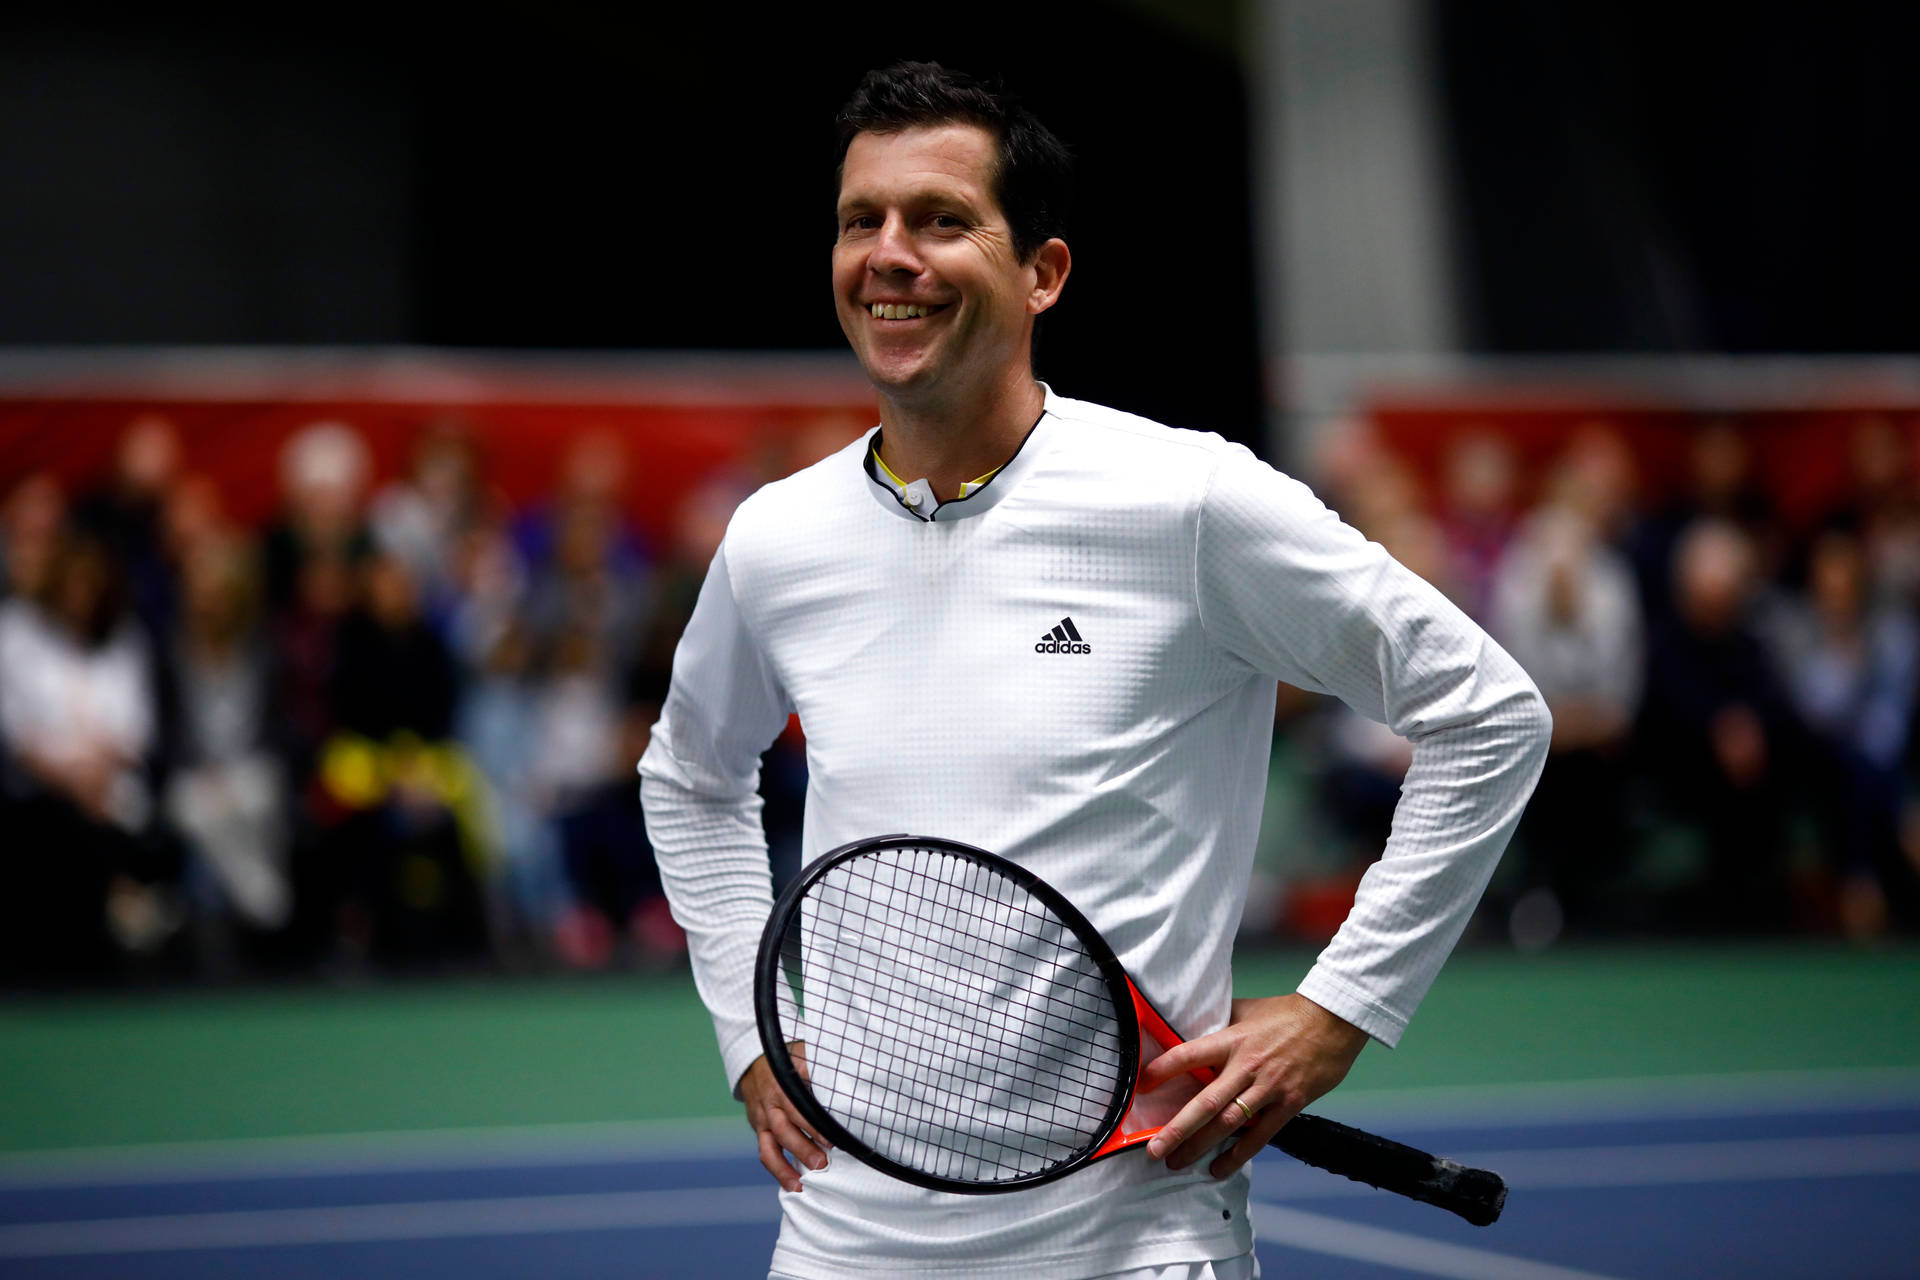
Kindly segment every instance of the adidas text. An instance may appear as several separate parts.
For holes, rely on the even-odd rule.
[[[1091,646],[1087,643],[1049,639],[1035,644],[1034,648],[1037,653],[1087,654],[1091,653]]]

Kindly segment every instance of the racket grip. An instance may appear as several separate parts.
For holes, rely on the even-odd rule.
[[[1495,1172],[1469,1167],[1325,1118],[1302,1112],[1281,1129],[1268,1145],[1317,1168],[1448,1210],[1477,1226],[1486,1226],[1499,1219],[1507,1194],[1506,1182]]]

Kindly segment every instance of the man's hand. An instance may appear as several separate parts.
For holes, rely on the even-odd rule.
[[[1215,1178],[1226,1178],[1252,1158],[1294,1115],[1342,1081],[1368,1038],[1365,1032],[1298,994],[1277,997],[1233,1000],[1228,1028],[1190,1041],[1158,1057],[1144,1069],[1140,1087],[1144,1092],[1196,1067],[1211,1068],[1217,1076],[1148,1143],[1149,1153],[1174,1170],[1186,1167],[1238,1129],[1242,1137],[1208,1167]]]
[[[756,1134],[760,1161],[785,1191],[798,1192],[802,1190],[801,1178],[788,1156],[811,1170],[825,1169],[829,1144],[803,1130],[801,1118],[773,1076],[764,1055],[754,1061],[739,1082],[750,1125]],[[803,1079],[807,1077],[804,1045],[790,1045],[793,1060]]]

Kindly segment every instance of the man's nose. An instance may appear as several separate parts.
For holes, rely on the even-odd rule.
[[[878,233],[868,261],[869,269],[876,273],[903,272],[918,275],[921,265],[904,219],[894,214],[885,220]]]

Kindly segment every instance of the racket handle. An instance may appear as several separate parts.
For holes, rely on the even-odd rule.
[[[1302,1112],[1281,1129],[1269,1145],[1317,1168],[1448,1210],[1477,1226],[1489,1225],[1500,1217],[1508,1189],[1498,1173],[1469,1167],[1325,1118]]]

